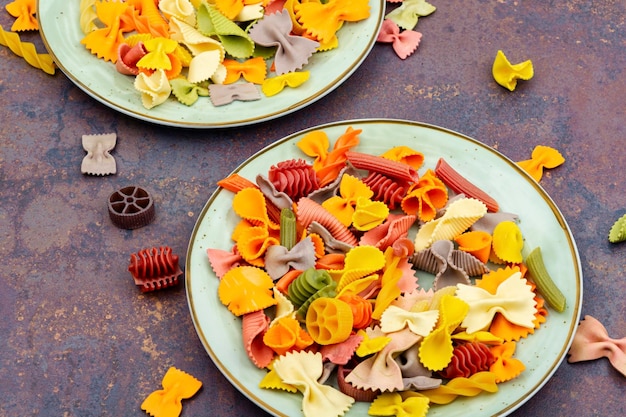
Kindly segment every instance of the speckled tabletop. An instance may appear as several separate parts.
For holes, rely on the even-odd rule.
[[[610,244],[606,236],[613,222],[626,212],[626,118],[626,39],[624,35],[625,2],[618,0],[525,1],[521,0],[432,0],[438,11],[420,20],[416,29],[424,35],[418,51],[403,62],[387,44],[378,44],[353,76],[323,99],[288,116],[246,127],[207,130],[164,127],[127,117],[93,100],[59,71],[53,77],[33,68],[5,47],[0,47],[0,92],[3,104],[0,113],[0,253],[4,266],[0,278],[0,416],[141,416],[140,404],[149,393],[158,388],[165,371],[172,365],[191,373],[204,383],[200,392],[184,403],[182,416],[235,416],[264,415],[263,411],[232,387],[210,360],[194,330],[183,285],[160,292],[140,294],[127,271],[129,255],[144,247],[167,245],[184,260],[194,223],[218,181],[257,151],[276,140],[301,129],[333,121],[361,118],[407,119],[437,125],[465,134],[493,147],[515,161],[527,159],[536,144],[556,147],[567,160],[563,165],[546,173],[541,184],[563,213],[578,244],[584,279],[582,314],[600,319],[612,337],[626,337],[626,244]],[[545,386],[512,416],[624,416],[626,381],[605,359],[575,364],[563,363]],[[152,191],[157,209],[154,223],[132,232],[115,227],[108,218],[106,202],[113,190],[135,184]],[[116,175],[100,177],[81,175],[81,135],[116,132],[118,142],[113,154],[119,168]],[[495,84],[489,69],[499,48],[514,62],[532,59],[536,75],[511,92]],[[3,0],[0,23],[8,31],[14,19],[5,12]],[[36,32],[23,36],[43,49]]]

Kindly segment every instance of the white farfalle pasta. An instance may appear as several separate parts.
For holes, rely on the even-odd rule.
[[[514,324],[528,328],[533,328],[536,309],[535,293],[518,270],[498,286],[495,295],[479,287],[461,284],[457,284],[456,296],[469,305],[469,310],[461,324],[469,334],[486,329],[490,324],[495,314],[500,313],[509,321]]]
[[[437,321],[439,314],[438,310],[430,310],[418,312],[413,312],[405,310],[397,306],[391,305],[386,309],[382,315],[380,324],[383,331],[387,333],[398,331],[408,327],[414,334],[422,336],[427,336],[433,329]]]
[[[222,62],[219,50],[208,50],[195,55],[191,60],[188,71],[188,81],[195,84],[211,79],[216,73]]]
[[[338,417],[344,415],[350,408],[354,402],[353,398],[328,385],[322,385],[317,381],[324,372],[322,354],[318,353],[301,351],[292,352],[278,358],[274,363],[273,368],[283,382],[296,387],[303,395],[302,409],[305,417]]]
[[[134,86],[141,94],[142,103],[145,108],[149,109],[161,104],[167,100],[171,93],[171,87],[164,70],[160,69],[148,76],[144,73],[139,73],[135,79]]]

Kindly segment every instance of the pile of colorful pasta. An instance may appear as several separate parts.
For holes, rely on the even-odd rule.
[[[259,88],[268,97],[279,93],[286,87],[298,87],[309,79],[309,71],[302,70],[314,53],[338,47],[337,33],[345,23],[359,21],[369,17],[370,8],[367,0],[331,0],[327,1],[269,0],[81,0],[80,26],[85,35],[81,42],[92,53],[103,60],[112,62],[120,73],[135,77],[134,86],[141,94],[142,103],[147,110],[163,103],[172,95],[180,102],[188,106],[193,104],[202,96],[209,96],[214,106],[225,105],[235,100],[246,101],[261,99]]]
[[[431,405],[451,403],[456,397],[498,391],[498,384],[516,378],[526,367],[515,356],[516,342],[534,333],[547,318],[546,303],[558,311],[565,310],[565,299],[545,269],[539,246],[523,259],[524,240],[515,214],[501,212],[497,202],[462,176],[441,157],[433,169],[423,169],[424,154],[407,147],[393,147],[380,156],[358,152],[360,130],[349,127],[333,144],[323,130],[310,131],[296,144],[304,157],[278,162],[252,181],[234,173],[217,184],[235,195],[231,207],[240,220],[232,232],[233,250],[207,249],[208,260],[218,279],[218,299],[241,320],[244,347],[253,365],[269,371],[259,383],[261,387],[303,393],[302,409],[305,416],[342,416],[356,400],[371,402],[368,414],[424,416]],[[420,283],[420,274],[434,279]]]

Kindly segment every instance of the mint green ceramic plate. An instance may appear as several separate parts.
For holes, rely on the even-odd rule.
[[[172,97],[165,103],[149,110],[142,105],[139,93],[133,87],[134,77],[119,74],[111,63],[96,58],[80,42],[84,36],[79,25],[80,1],[39,0],[37,14],[40,24],[40,31],[44,44],[63,73],[75,84],[89,95],[107,106],[132,117],[146,121],[164,125],[193,128],[215,128],[247,125],[280,117],[301,109],[327,95],[353,74],[372,49],[384,17],[385,0],[370,0],[370,17],[360,22],[346,22],[338,33],[340,47],[333,50],[314,54],[303,69],[310,71],[310,79],[298,88],[287,88],[277,95],[270,97],[262,96],[261,100],[246,102],[234,102],[228,105],[217,107],[213,106],[207,97],[203,97],[190,107],[180,104]]]
[[[493,149],[473,139],[442,128],[408,121],[386,120],[354,120],[324,125],[291,135],[263,149],[240,166],[236,172],[252,181],[259,172],[265,174],[272,164],[291,158],[306,158],[295,145],[308,131],[322,129],[333,141],[350,126],[362,130],[357,151],[378,155],[393,146],[405,145],[424,153],[426,165],[418,171],[423,174],[426,168],[434,168],[439,157],[443,157],[459,172],[498,201],[502,211],[519,214],[519,225],[525,238],[524,257],[535,247],[540,246],[548,269],[567,299],[567,308],[562,314],[550,309],[547,320],[535,334],[518,342],[515,355],[527,368],[518,378],[499,385],[499,391],[493,394],[483,393],[473,398],[459,399],[446,406],[432,405],[427,416],[466,417],[470,409],[472,415],[491,416],[505,416],[521,406],[549,380],[566,355],[578,324],[582,299],[582,280],[580,260],[570,229],[556,205],[541,187],[513,162]],[[259,389],[258,384],[265,373],[251,364],[242,346],[240,319],[233,316],[220,302],[217,295],[218,280],[210,267],[206,254],[208,248],[230,250],[233,244],[228,238],[239,219],[231,211],[232,193],[218,189],[210,198],[199,216],[190,240],[186,264],[186,288],[191,315],[199,337],[210,357],[230,382],[255,403],[273,415],[294,417],[301,415],[301,395]],[[358,402],[347,412],[348,417],[367,415],[368,404]],[[418,270],[419,281],[422,286],[428,282],[428,275]]]

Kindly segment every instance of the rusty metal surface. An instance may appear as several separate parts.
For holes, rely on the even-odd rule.
[[[145,247],[168,245],[183,259],[195,220],[218,181],[260,148],[292,132],[322,123],[355,118],[382,117],[414,120],[442,126],[476,138],[516,161],[528,158],[533,147],[539,143],[557,148],[566,157],[566,164],[547,173],[541,183],[562,211],[578,244],[584,276],[583,314],[599,318],[613,337],[626,337],[626,244],[609,244],[607,236],[611,224],[626,211],[626,134],[625,130],[626,62],[624,30],[625,3],[620,0],[589,1],[432,0],[438,10],[417,24],[424,37],[417,53],[402,62],[388,45],[378,44],[356,73],[328,97],[290,116],[252,126],[225,130],[184,130],[153,125],[128,118],[90,99],[60,72],[51,77],[29,66],[5,47],[0,47],[0,255],[2,262],[0,301],[0,416],[141,416],[140,402],[155,389],[169,366],[178,366],[200,379],[205,386],[193,399],[184,402],[183,416],[244,416],[264,414],[227,382],[208,357],[194,332],[183,286],[146,295],[138,292],[127,270],[129,254]],[[626,380],[605,360],[573,364],[563,363],[543,389],[512,415],[589,416],[623,415]],[[131,232],[118,229],[107,219],[106,200],[113,191],[128,185],[138,185],[153,193],[157,210],[154,223]],[[117,132],[117,176],[93,177],[80,174],[82,134]],[[532,59],[536,76],[510,92],[494,83],[490,70],[497,49],[502,49],[513,63]],[[0,23],[8,31],[13,19],[2,9]],[[36,34],[24,37],[37,43]]]

